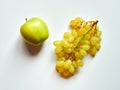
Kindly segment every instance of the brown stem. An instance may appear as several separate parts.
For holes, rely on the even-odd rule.
[[[27,18],[25,18],[26,23],[27,22]]]
[[[91,27],[95,27],[93,26],[95,25],[99,22],[98,21],[97,19],[92,25]]]

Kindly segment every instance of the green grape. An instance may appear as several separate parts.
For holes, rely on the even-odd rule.
[[[83,64],[83,59],[86,55],[91,54],[89,55],[95,56],[97,52],[100,48],[101,46],[100,44],[101,40],[101,36],[102,32],[99,29],[97,25],[98,21],[85,21],[81,18],[78,17],[76,18],[75,19],[70,21],[70,25],[71,31],[67,32],[64,33],[64,36],[62,40],[58,40],[53,43],[56,48],[55,47],[55,52],[57,56],[57,60],[58,60],[56,64],[56,69],[59,74],[60,72],[60,75],[66,78],[67,78],[75,74],[77,70],[78,67],[83,67],[84,63]]]
[[[90,43],[90,41],[86,39],[82,42],[82,44],[89,45]]]
[[[58,68],[57,66],[56,70],[60,73],[62,73],[66,70],[65,69],[61,67],[62,68]]]
[[[61,41],[61,45],[66,48],[70,47],[70,45],[68,41],[64,39],[62,40]]]
[[[82,67],[83,65],[83,61],[79,59],[76,61],[76,62],[78,66]]]
[[[56,67],[62,67],[64,65],[64,61],[60,60],[62,61],[59,60],[58,62],[57,60]]]
[[[64,34],[64,38],[70,38],[68,37],[72,36],[71,32],[65,32]]]
[[[90,41],[91,42],[91,46],[92,45],[98,44],[96,43],[99,42],[99,38],[95,37],[92,37]]]
[[[76,38],[78,37],[78,34],[76,30],[74,28],[71,32],[75,39]]]
[[[69,72],[72,74],[76,73],[75,72],[75,70],[74,66],[71,65],[69,68]]]
[[[65,57],[65,55],[66,57],[65,52],[61,51],[63,52],[56,53],[56,54],[58,58]]]
[[[69,69],[71,65],[71,61],[69,60],[67,60],[64,64],[64,68],[67,69]]]
[[[80,58],[79,52],[75,52],[75,56],[77,60],[78,59]]]
[[[79,54],[84,57],[84,56],[88,55],[87,54],[86,50],[82,49],[79,51]]]
[[[97,50],[94,46],[90,51],[89,53],[93,56],[95,56],[96,52],[97,54]]]
[[[67,78],[71,76],[71,73],[68,71],[66,71],[60,74],[64,77]]]
[[[98,30],[96,34],[97,37],[100,37],[102,33],[102,32]]]
[[[67,60],[66,59],[66,58],[62,56],[58,58],[58,60],[63,61]]]
[[[68,42],[70,42],[70,43],[74,41],[74,36],[69,36],[71,37],[67,38]]]
[[[96,49],[99,50],[101,46],[100,43],[97,43],[95,46]]]
[[[57,40],[58,41],[54,41],[54,44],[53,42],[54,46],[61,46],[61,41]]]
[[[59,46],[55,48],[55,52],[58,53],[62,52],[63,48],[60,46]]]
[[[72,48],[68,48],[64,49],[65,53],[71,53],[72,52]]]
[[[82,49],[87,50],[91,49],[90,48],[90,45],[86,44],[84,44],[83,46],[82,44]]]
[[[78,66],[77,67],[76,61],[72,61],[72,65],[73,65],[76,70]]]

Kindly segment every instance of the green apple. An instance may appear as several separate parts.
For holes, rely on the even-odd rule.
[[[48,28],[45,22],[41,19],[37,17],[34,17],[28,20],[26,20],[26,22],[21,26],[20,31],[21,34],[25,42],[34,46],[38,46],[42,44],[49,36]]]

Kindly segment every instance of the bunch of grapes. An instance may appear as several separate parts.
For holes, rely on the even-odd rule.
[[[97,25],[98,21],[97,20],[95,21],[86,21],[79,17],[74,18],[76,19],[70,21],[70,30],[72,31],[65,32],[62,40],[60,40],[54,41],[54,45],[56,48],[55,47],[55,52],[57,56],[56,70],[64,77],[69,77],[75,74],[77,70],[77,69],[80,65],[81,68],[83,65],[83,57],[84,57],[88,54],[92,55],[90,56],[95,56],[95,55],[100,48],[101,46],[100,47],[101,38],[101,34],[102,34]]]

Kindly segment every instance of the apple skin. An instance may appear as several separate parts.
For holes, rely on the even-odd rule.
[[[48,28],[45,22],[41,19],[37,17],[34,17],[28,20],[26,20],[26,22],[21,26],[20,31],[21,34],[25,42],[29,44],[34,46],[38,46],[42,44],[49,36]]]

